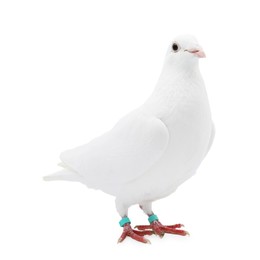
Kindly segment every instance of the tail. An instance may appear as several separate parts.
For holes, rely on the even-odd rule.
[[[43,180],[48,181],[59,180],[66,181],[79,182],[84,183],[84,179],[78,174],[76,172],[69,169],[63,169],[61,170],[56,172],[50,175],[45,176],[44,175]]]

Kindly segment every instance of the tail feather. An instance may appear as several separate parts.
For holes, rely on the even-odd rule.
[[[68,169],[63,169],[50,175],[45,176],[42,178],[46,181],[61,180],[66,181],[79,182],[83,182],[83,178],[78,174],[75,172]]]

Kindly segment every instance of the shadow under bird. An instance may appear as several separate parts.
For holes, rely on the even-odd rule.
[[[209,103],[204,83],[199,68],[199,58],[205,57],[203,50],[194,37],[189,35],[182,35],[177,37],[169,45],[162,70],[155,88],[153,92],[143,105],[126,115],[109,131],[82,146],[63,152],[60,157],[62,170],[51,175],[44,177],[45,180],[57,180],[78,181],[90,188],[101,190],[116,197],[116,208],[122,219],[119,223],[123,230],[118,242],[121,242],[128,236],[137,241],[149,244],[149,240],[144,236],[155,234],[161,237],[166,233],[175,234],[184,236],[189,233],[182,229],[182,224],[170,225],[163,225],[152,210],[152,203],[173,193],[182,183],[195,174],[199,166],[211,147],[214,137],[214,125],[212,121]],[[137,203],[147,216],[150,224],[137,226],[132,228],[128,213],[129,207]]]

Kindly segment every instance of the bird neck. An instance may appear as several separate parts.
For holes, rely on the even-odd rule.
[[[188,61],[183,59],[182,60],[176,59],[166,59],[160,76],[157,85],[159,87],[165,84],[166,82],[167,86],[169,82],[169,84],[180,82],[181,82],[190,78],[194,76],[195,75],[200,74],[199,69],[198,59],[194,57],[194,59]],[[164,84],[160,84],[163,82]]]
[[[166,60],[159,78],[154,91],[156,95],[160,94],[165,93],[166,95],[174,93],[177,91],[184,91],[188,88],[191,88],[193,84],[190,84],[190,83],[198,80],[202,80],[201,77],[199,69],[198,60],[194,59],[193,63],[182,62],[178,61],[170,60]]]
[[[201,93],[205,92],[204,85],[199,69],[198,62],[194,62],[193,64],[189,64],[185,63],[181,64],[173,61],[166,61],[163,67],[162,71],[155,88],[154,91],[150,97],[145,103],[143,107],[146,110],[152,111],[156,114],[160,114],[161,115],[167,113],[173,109],[180,101],[193,96],[194,93]]]

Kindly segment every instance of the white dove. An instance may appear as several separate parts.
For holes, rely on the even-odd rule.
[[[122,219],[119,223],[124,231],[117,242],[122,242],[127,236],[144,243],[151,243],[143,236],[155,234],[161,237],[166,233],[184,235],[189,233],[181,229],[181,224],[166,226],[162,224],[152,210],[152,202],[170,195],[186,180],[194,174],[211,147],[214,137],[214,126],[212,121],[209,103],[204,83],[199,70],[198,58],[206,57],[203,50],[194,37],[189,35],[181,35],[172,41],[167,51],[162,71],[154,91],[145,103],[121,119],[112,129],[101,136],[82,146],[63,152],[60,157],[63,170],[45,177],[45,180],[61,180],[78,181],[86,185],[90,188],[99,189],[116,197],[116,208]],[[128,215],[128,208],[138,203],[142,210],[147,214],[150,225],[138,226],[133,230]]]

